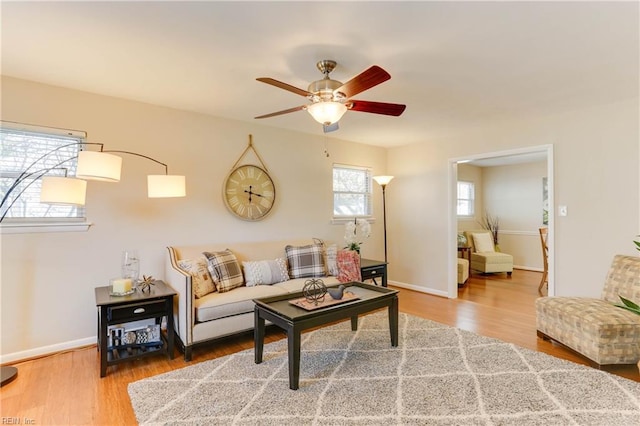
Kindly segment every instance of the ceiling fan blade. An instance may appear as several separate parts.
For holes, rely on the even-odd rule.
[[[351,100],[348,106],[350,110],[370,113],[394,116],[399,116],[403,113],[406,108],[406,105],[390,103],[376,102],[367,101]]]
[[[270,78],[257,78],[256,80],[264,83],[269,84],[274,86],[294,93],[305,97],[310,96],[314,94],[307,91],[277,80]]]
[[[258,119],[267,118],[285,114],[302,110],[307,106],[305,105],[301,106],[300,106],[280,111],[267,114],[255,117],[253,118]]]
[[[349,98],[373,87],[391,78],[390,74],[377,65],[374,65],[353,78],[349,81],[341,86],[336,91],[344,93],[347,98]]]

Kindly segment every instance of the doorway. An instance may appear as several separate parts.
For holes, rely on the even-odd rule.
[[[448,225],[450,246],[448,297],[456,299],[458,295],[457,272],[457,259],[458,255],[457,244],[458,223],[457,208],[457,198],[458,164],[475,164],[487,166],[505,165],[536,161],[546,161],[546,167],[548,214],[547,218],[549,255],[548,260],[549,265],[548,282],[548,295],[554,295],[554,202],[553,150],[553,145],[538,146],[472,155],[449,159],[449,221]]]

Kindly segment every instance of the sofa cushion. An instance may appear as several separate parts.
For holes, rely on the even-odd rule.
[[[325,267],[323,254],[321,245],[311,244],[312,245],[298,246],[287,245],[285,248],[289,271],[289,276],[292,278],[319,277],[325,276]]]
[[[575,350],[599,364],[615,364],[636,363],[640,354],[640,316],[620,308],[614,306],[609,302],[599,299],[575,297],[544,297],[536,299],[536,324],[539,331]]]
[[[255,304],[252,299],[276,296],[287,293],[285,289],[277,287],[279,285],[268,286],[264,284],[259,286],[247,287],[243,286],[224,293],[211,293],[195,301],[196,321],[201,322],[209,321],[231,316],[253,312]]]
[[[482,253],[472,253],[471,256],[472,262],[481,262],[485,264],[508,264],[513,262],[513,256],[509,254],[498,252],[484,252]]]
[[[308,278],[301,278],[299,279],[294,279],[274,285],[274,286],[284,290],[288,293],[293,293],[297,292],[302,291],[304,285]],[[326,286],[334,285],[339,283],[338,279],[334,276],[320,278]]]
[[[228,249],[216,252],[203,252],[208,261],[208,269],[215,282],[217,288],[220,293],[226,292],[235,288],[242,286],[244,283],[243,275],[239,264],[234,254]]]
[[[191,275],[193,287],[193,291],[196,298],[199,298],[217,290],[208,269],[208,261],[203,255],[195,259],[183,260],[178,260],[178,266]]]
[[[289,280],[289,277],[286,262],[284,258],[278,258],[274,260],[250,261],[243,261],[242,263],[244,272],[245,284],[248,288],[257,285],[269,285],[282,282]]]
[[[480,253],[495,252],[494,242],[492,236],[488,233],[471,233],[474,241],[475,250]]]

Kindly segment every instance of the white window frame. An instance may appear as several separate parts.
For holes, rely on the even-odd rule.
[[[68,207],[68,211],[59,208],[47,209],[47,212],[54,216],[28,216],[16,217],[6,216],[0,223],[0,230],[1,234],[12,233],[52,232],[86,231],[90,225],[86,220],[84,207],[79,206],[72,208]],[[60,145],[86,142],[86,132],[80,131],[30,125],[5,121],[0,122],[2,137],[2,155],[5,155],[4,137],[7,136],[49,138],[60,140]],[[32,157],[37,158],[43,155],[47,163],[35,162],[28,159],[23,168],[31,167],[28,172],[36,172],[58,164],[61,165],[46,174],[74,176],[77,164],[77,157],[74,156],[75,152],[71,153],[67,161],[64,155],[52,161],[47,154],[52,152],[52,148],[49,146],[34,154],[32,152]],[[20,175],[20,170],[9,171],[3,166],[0,171],[0,177],[4,178],[15,179]],[[32,190],[34,184],[29,182],[37,183],[43,175],[37,173],[32,181],[27,180],[15,191],[20,192],[27,184]],[[4,197],[4,189],[0,193],[0,197]],[[81,150],[83,146],[79,144],[77,151]],[[52,156],[59,152],[53,152]]]
[[[465,181],[459,180],[457,183],[457,198],[456,213],[458,217],[463,218],[471,218],[475,216],[475,182]],[[460,185],[466,185],[470,186],[471,190],[470,192],[471,196],[470,198],[465,198],[461,197]],[[467,202],[470,207],[471,212],[470,210],[469,214],[460,214],[459,203],[462,201]]]
[[[333,219],[333,223],[339,223],[354,219],[355,217],[361,218],[372,219],[373,215],[373,205],[372,201],[373,197],[372,179],[373,173],[371,167],[350,165],[334,163],[332,169]],[[351,188],[351,190],[344,190],[336,189],[335,173],[336,169],[343,169],[355,172],[359,172],[363,174],[365,179],[365,186],[364,191],[358,191],[357,188]],[[364,197],[362,207],[365,214],[354,214],[350,212],[345,212],[344,214],[336,213],[337,206],[336,203],[336,195],[343,195],[346,194],[360,195]]]

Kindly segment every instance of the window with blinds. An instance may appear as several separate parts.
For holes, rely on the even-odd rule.
[[[333,191],[334,205],[333,212],[334,218],[341,218],[366,217],[372,215],[372,172],[370,168],[346,165],[334,164],[333,169]]]
[[[78,153],[86,139],[85,132],[25,125],[2,121],[0,125],[0,189],[2,198],[0,208],[0,215],[5,222],[34,221],[55,222],[73,220],[84,220],[84,207],[43,204],[39,202],[41,182],[42,176],[75,176]]]

